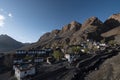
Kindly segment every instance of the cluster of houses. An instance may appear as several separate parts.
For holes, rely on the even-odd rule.
[[[23,50],[17,50],[15,55],[14,56],[13,65],[13,69],[15,72],[15,76],[17,79],[18,80],[27,80],[24,78],[32,78],[30,77],[36,74],[36,67],[39,63],[44,62],[45,59],[50,56],[50,55],[52,51],[52,49],[45,49],[43,50],[27,50],[29,51]]]
[[[73,45],[69,46],[72,47],[76,46],[77,49],[79,46],[80,51],[79,49],[77,53],[83,53],[94,54],[95,52],[95,54],[105,50],[105,49],[109,46],[105,43],[98,42],[88,39],[85,41],[81,42],[77,45]],[[64,55],[64,57],[69,61],[67,62],[71,63],[75,60],[77,60],[80,56],[80,54],[73,54],[76,52],[69,54],[70,52]],[[68,50],[70,49],[69,47]],[[88,49],[87,51],[85,50]],[[72,52],[73,52],[73,51],[72,50]]]
[[[23,50],[17,50],[15,55],[14,57],[13,64],[13,68],[15,71],[15,75],[18,80],[24,80],[24,78],[29,77],[36,74],[36,65],[39,65],[39,63],[44,62],[46,59],[46,61],[49,65],[50,63],[51,65],[50,60],[52,61],[52,58],[50,56],[52,52],[52,49],[44,49],[42,50],[27,50],[29,51]],[[94,46],[97,50],[103,50],[108,46],[104,43],[96,42],[88,39],[86,42],[82,42],[78,45],[76,45],[81,47],[80,49],[82,53],[84,53],[86,48],[91,48],[91,51]],[[71,63],[73,60],[78,59],[76,58],[80,56],[79,55],[75,55],[65,54],[64,56],[68,61],[69,62]],[[65,53],[64,50],[60,49],[64,52],[62,53]],[[89,52],[90,54],[90,51]]]
[[[101,50],[105,50],[107,46],[108,47],[109,46],[105,43],[98,42],[91,40],[87,39],[87,41],[83,42],[80,43],[81,48],[82,47],[81,51],[84,53],[86,48],[87,48],[92,51],[88,51],[88,53],[94,52],[96,51],[92,49],[95,49],[99,51]]]

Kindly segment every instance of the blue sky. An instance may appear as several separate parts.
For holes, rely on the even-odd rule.
[[[65,25],[69,23],[74,20],[79,22],[82,23],[88,18],[92,16],[96,16],[101,20],[104,22],[110,15],[120,12],[120,0],[0,0],[0,34],[6,34],[10,36],[19,41],[24,42],[36,42],[40,37],[42,35],[46,32],[48,32],[54,29],[60,29]]]

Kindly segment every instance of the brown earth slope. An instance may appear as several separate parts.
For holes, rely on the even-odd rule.
[[[91,72],[89,75],[88,74],[85,80],[120,80],[120,54],[116,55],[118,56],[114,56],[114,57],[107,60],[101,65],[99,70]]]

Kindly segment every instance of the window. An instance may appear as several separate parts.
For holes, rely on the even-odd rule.
[[[26,70],[25,73],[26,74],[27,74]]]

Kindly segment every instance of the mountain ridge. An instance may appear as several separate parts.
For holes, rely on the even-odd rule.
[[[103,22],[96,17],[94,16],[89,18],[82,24],[76,21],[73,21],[68,24],[63,26],[61,29],[61,30],[56,29],[51,31],[52,32],[48,32],[42,35],[37,42],[30,46],[30,48],[37,48],[37,49],[46,47],[51,48],[58,47],[62,47],[64,48],[67,44],[67,46],[70,45],[76,45],[83,41],[87,40],[88,39],[92,39],[96,41],[101,41],[102,39],[106,39],[110,37],[111,36],[107,37],[101,35],[105,34],[111,30],[118,27],[119,25],[120,27],[120,13],[117,14],[114,14],[110,16],[107,20]],[[119,34],[112,36],[113,37],[119,36],[117,35]],[[110,33],[110,35],[114,34],[115,33]],[[120,37],[116,37],[119,39]],[[119,42],[116,40],[115,40],[115,41]]]
[[[23,47],[25,45],[22,43],[17,41],[9,36],[5,34],[1,34],[0,37],[0,51],[1,53],[4,52],[2,53],[10,51]]]
[[[120,13],[117,14],[114,14],[109,17],[106,21],[103,22],[96,17],[94,16],[89,18],[85,20],[83,24],[80,23],[76,21],[73,21],[68,24],[64,25],[61,29],[55,29],[50,32],[47,32],[40,37],[37,42],[33,43],[30,45],[26,47],[21,48],[24,49],[33,49],[50,48],[60,47],[65,48],[66,46],[73,45],[77,45],[81,43],[82,42],[86,41],[87,39],[91,39],[95,41],[99,41],[99,42],[104,39],[105,39],[109,41],[109,40],[113,40],[117,42],[119,45],[120,39],[120,34],[115,33],[120,31],[119,29],[118,29],[120,25]],[[106,35],[110,34],[109,35],[109,36]]]

